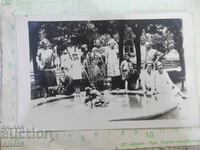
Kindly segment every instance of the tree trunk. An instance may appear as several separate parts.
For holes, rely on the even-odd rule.
[[[124,39],[125,24],[124,20],[123,22],[122,20],[119,24],[118,30],[119,34],[119,53],[120,65],[123,60],[123,53]]]
[[[140,73],[141,59],[141,55],[140,44],[140,40],[141,34],[136,35],[136,38],[134,40],[134,42],[136,50],[137,66],[137,69]]]
[[[32,59],[33,63],[33,67],[34,73],[37,73],[38,70],[37,69],[36,57],[37,53],[39,37],[38,38],[39,23],[36,27],[36,25],[32,26],[32,29],[30,25],[29,26],[29,35],[30,51],[30,62]],[[31,28],[31,32],[30,30]]]
[[[137,63],[137,68],[138,72],[140,72],[141,64],[141,56],[140,41],[141,37],[143,28],[144,28],[144,25],[142,24],[138,24],[136,25],[132,25],[132,29],[136,36],[136,38],[134,40],[135,47],[136,51]]]

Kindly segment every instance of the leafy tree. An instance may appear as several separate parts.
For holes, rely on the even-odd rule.
[[[103,46],[106,46],[109,39],[114,38],[119,45],[119,49],[120,63],[123,59],[123,50],[124,44],[128,41],[134,43],[136,49],[137,65],[139,71],[141,64],[141,58],[140,49],[141,37],[144,30],[152,35],[152,40],[155,48],[161,51],[165,51],[164,41],[174,41],[175,47],[178,51],[180,55],[182,67],[184,70],[184,55],[183,50],[182,23],[180,19],[159,19],[155,20],[113,20],[91,21],[79,21],[45,22],[29,22],[29,30],[30,50],[31,58],[35,58],[37,51],[37,46],[39,41],[41,37],[41,32],[43,32],[43,36],[47,38],[51,42],[53,46],[56,45],[58,46],[58,54],[60,55],[64,49],[68,46],[75,46],[79,47],[83,44],[87,44],[90,50],[94,45],[94,41],[97,39],[101,39]]]

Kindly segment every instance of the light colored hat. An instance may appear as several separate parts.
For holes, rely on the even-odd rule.
[[[45,38],[43,39],[39,42],[40,45],[49,44],[50,44],[49,40]]]
[[[108,45],[112,44],[112,43],[116,44],[116,41],[112,38],[108,41]]]
[[[170,43],[172,44],[169,44],[169,48],[172,47],[174,47],[174,44]]]
[[[83,44],[81,47],[81,51],[84,52],[85,52],[89,49],[87,49],[87,44]]]
[[[87,48],[87,44],[84,44],[80,47],[83,48]]]
[[[152,45],[152,43],[148,41],[146,41],[145,45]]]

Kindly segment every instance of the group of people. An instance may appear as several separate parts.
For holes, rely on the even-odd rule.
[[[180,91],[173,83],[169,77],[167,73],[163,68],[163,64],[159,61],[164,58],[171,60],[180,60],[177,50],[174,49],[174,45],[170,45],[170,51],[166,54],[162,53],[155,49],[151,48],[151,43],[147,41],[144,45],[146,47],[141,47],[141,73],[136,69],[136,64],[131,61],[129,52],[125,54],[125,58],[120,64],[119,57],[119,51],[117,42],[111,38],[108,42],[106,47],[101,47],[100,41],[98,40],[95,41],[95,45],[90,51],[87,45],[85,44],[81,46],[81,55],[79,59],[73,62],[77,62],[76,66],[82,66],[78,68],[74,66],[73,70],[76,72],[78,71],[80,75],[77,79],[73,79],[75,76],[70,76],[69,71],[70,66],[68,62],[70,62],[72,58],[69,57],[67,61],[66,61],[67,65],[61,69],[65,75],[65,79],[61,81],[63,86],[65,84],[72,93],[73,85],[73,83],[75,87],[80,93],[80,85],[84,85],[83,90],[86,87],[94,87],[98,90],[101,91],[107,88],[113,90],[117,89],[136,90],[142,87],[145,93],[151,93],[174,92],[179,95],[183,96]],[[51,45],[47,39],[45,39],[38,44],[40,45],[37,52],[36,59],[37,64],[40,83],[44,90],[45,96],[46,98],[48,95],[48,89],[47,80],[45,76],[45,71],[53,67],[52,63],[54,50],[49,46]],[[63,52],[69,53],[69,51],[63,51]]]
[[[157,62],[154,67],[154,63],[152,62],[147,62],[145,65],[144,70],[142,70],[140,78],[141,79],[141,83],[142,89],[143,89],[145,94],[151,95],[154,94],[170,94],[178,96],[181,96],[182,98],[186,98],[181,92],[178,88],[172,81],[169,76],[167,72],[164,70],[163,65],[161,62],[157,61]]]
[[[117,44],[115,40],[111,38],[108,42],[108,46],[106,47],[102,47],[100,46],[100,42],[98,39],[95,43],[95,47],[91,49],[93,50],[88,50],[87,46],[85,43],[81,48],[81,49],[83,53],[81,56],[81,62],[84,67],[83,76],[83,80],[85,80],[85,84],[87,87],[90,83],[90,85],[94,85],[98,90],[104,90],[105,86],[105,80],[111,81],[111,89],[115,89],[118,88],[118,81],[120,78],[119,59],[119,53]]]
[[[140,88],[140,87],[143,89],[144,93],[149,95],[161,93],[172,94],[181,96],[182,98],[186,98],[185,97],[178,88],[172,81],[169,76],[166,70],[164,70],[164,64],[159,61],[162,55],[162,53],[158,52],[157,54],[155,51],[151,51],[155,54],[153,55],[149,55],[153,57],[148,57],[148,61],[146,62],[141,70],[140,74],[138,73],[136,67],[130,60],[130,59],[129,55],[126,55],[125,59],[121,64],[122,79],[124,80],[125,84],[125,89],[128,90],[136,90]],[[158,57],[154,56],[159,53]],[[155,59],[152,58],[155,57]]]

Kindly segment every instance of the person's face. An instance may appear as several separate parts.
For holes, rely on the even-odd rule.
[[[96,41],[95,45],[98,47],[100,47],[100,41]]]
[[[153,69],[152,64],[147,64],[147,68],[146,66],[147,72],[149,72],[149,74],[152,70]]]
[[[126,60],[129,61],[130,59],[130,57],[128,56],[126,56]]]
[[[150,49],[150,44],[147,44],[145,45],[147,49]]]
[[[160,62],[159,64],[157,64],[158,71],[161,73],[163,72],[163,66]]]
[[[128,65],[129,69],[130,72],[135,72],[136,70],[131,63],[130,65],[129,63],[129,67]]]
[[[83,53],[87,53],[88,49],[87,45],[84,45],[81,50],[82,50]]]
[[[109,45],[111,49],[114,49],[115,43],[110,43],[110,45]]]
[[[48,44],[46,43],[44,43],[44,48],[47,49],[48,48]]]

